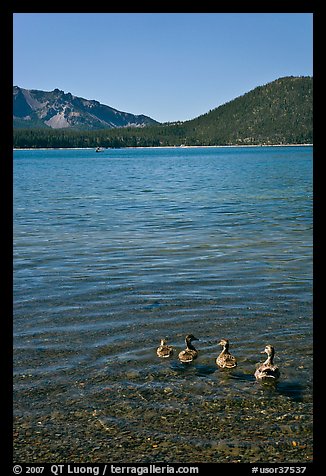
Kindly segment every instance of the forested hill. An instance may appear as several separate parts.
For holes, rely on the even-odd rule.
[[[189,121],[148,126],[141,128],[123,128],[95,131],[73,131],[62,129],[51,130],[45,129],[14,130],[14,147],[95,147],[99,145],[103,147],[206,145],[302,144],[313,143],[313,77],[284,77],[262,86],[258,87],[247,93],[194,119]]]
[[[312,98],[313,86],[312,77],[285,77],[277,80],[264,86],[258,87],[250,92],[187,123],[187,125],[195,130],[197,137],[209,137],[209,140],[221,142],[228,144],[273,143],[312,142],[312,130],[313,102]]]

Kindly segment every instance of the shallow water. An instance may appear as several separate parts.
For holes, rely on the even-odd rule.
[[[17,461],[120,461],[133,462],[234,461],[303,462],[311,460],[312,448],[312,147],[261,147],[257,148],[143,149],[106,150],[98,155],[92,150],[14,151],[14,363],[15,453]],[[260,353],[269,342],[277,349],[275,361],[281,368],[281,379],[275,389],[254,382],[255,365],[264,358]],[[223,337],[230,339],[230,350],[238,359],[238,367],[230,371],[218,370],[214,361],[220,350],[217,341]],[[184,336],[189,333],[196,334],[199,358],[190,365],[179,364],[176,353],[184,347]],[[154,353],[161,337],[166,337],[176,351],[171,359],[160,360]]]

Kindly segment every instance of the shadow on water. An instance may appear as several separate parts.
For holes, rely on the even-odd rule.
[[[194,362],[187,362],[173,361],[175,362],[171,362],[170,367],[172,370],[182,375],[183,374],[187,374],[189,373],[196,374],[196,368],[194,364]]]
[[[229,378],[247,382],[251,382],[255,381],[255,378],[253,374],[249,373],[242,372],[238,370],[236,370],[230,369],[232,370],[223,369],[222,372],[225,372],[223,373],[228,374]]]
[[[218,370],[216,366],[204,364],[201,364],[196,366],[196,375],[199,376],[205,377],[205,376],[213,374]]]
[[[296,381],[290,381],[286,382],[278,382],[275,387],[276,391],[280,394],[288,397],[297,402],[303,401],[304,392],[305,388],[303,385]]]
[[[304,393],[305,387],[297,381],[279,381],[275,382],[257,382],[266,397],[267,396],[273,397],[276,395],[282,395],[289,398],[294,401],[299,402],[304,401]]]
[[[195,362],[184,363],[179,361],[175,361],[170,364],[170,369],[182,376],[190,376],[205,377],[209,375],[214,374],[218,370],[216,366],[207,364],[199,364]]]
[[[223,373],[223,378],[234,379],[246,382],[253,382],[257,383],[266,395],[274,396],[275,394],[282,395],[288,397],[294,401],[298,402],[303,401],[304,397],[304,391],[307,388],[297,381],[291,381],[261,382],[257,382],[254,375],[239,371],[235,369],[227,370],[218,370]]]
[[[214,365],[206,364],[199,364],[195,362],[185,363],[176,361],[171,363],[170,366],[173,371],[185,376],[190,375],[201,377],[205,377],[213,374],[217,374],[222,377],[224,382],[228,380],[233,380],[256,383],[263,392],[265,396],[269,396],[272,397],[278,394],[288,397],[292,400],[298,402],[303,401],[305,387],[297,381],[288,381],[266,382],[258,382],[253,374],[244,372],[237,369],[220,369]]]
[[[190,373],[197,376],[202,377],[208,376],[213,374],[217,374],[225,380],[230,379],[234,379],[242,381],[255,381],[254,375],[243,372],[236,369],[221,369],[215,365],[209,364],[199,364],[196,362],[184,363],[176,361],[170,364],[171,369],[181,374],[185,374]]]

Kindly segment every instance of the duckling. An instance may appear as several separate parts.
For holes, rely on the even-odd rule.
[[[219,367],[224,368],[233,368],[237,366],[237,360],[234,356],[230,354],[228,350],[229,348],[229,340],[227,339],[222,339],[219,343],[223,348],[221,353],[220,354],[216,359],[216,363]]]
[[[193,361],[198,355],[198,351],[197,351],[192,343],[193,340],[199,340],[191,334],[190,334],[186,336],[185,341],[186,345],[186,349],[180,352],[178,356],[180,361],[185,363]]]
[[[266,345],[265,349],[260,353],[266,353],[267,357],[266,361],[258,366],[254,374],[257,380],[266,381],[271,381],[269,382],[276,381],[280,376],[280,371],[278,367],[273,363],[273,360],[275,352],[273,345]]]
[[[158,356],[162,358],[166,358],[170,357],[173,353],[173,349],[172,346],[167,345],[167,340],[165,339],[161,339],[160,341],[160,345],[157,349],[156,352]]]

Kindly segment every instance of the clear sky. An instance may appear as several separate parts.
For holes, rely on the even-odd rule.
[[[23,88],[50,91],[57,88],[87,99],[93,99],[122,111],[147,115],[161,122],[192,119],[259,86],[284,76],[313,76],[313,14],[305,13],[14,13],[14,84]]]

